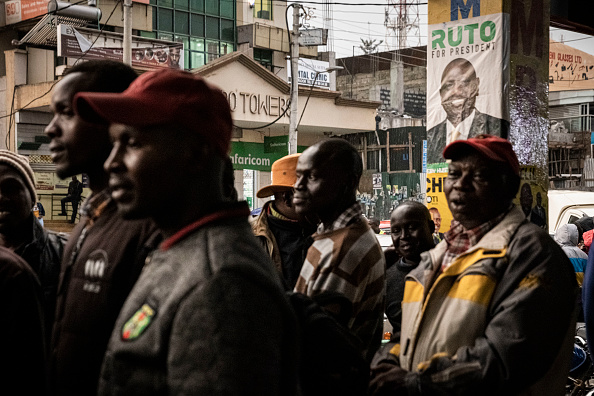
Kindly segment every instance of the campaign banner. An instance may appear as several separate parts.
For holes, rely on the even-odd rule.
[[[428,140],[427,163],[443,163],[442,152],[446,145],[453,141],[483,134],[490,134],[506,137],[509,124],[509,110],[507,104],[509,84],[509,15],[498,13],[434,24],[429,26],[430,43],[428,48],[427,73],[427,116]]]
[[[58,36],[57,40],[58,56],[73,57],[80,57],[84,55],[85,59],[108,59],[118,61],[123,61],[123,50],[121,46],[123,42],[123,35],[116,33],[109,32],[110,47],[103,45],[107,42],[106,38],[97,40],[98,30],[79,28],[75,28],[69,25],[62,24],[58,26]],[[183,43],[177,43],[138,38],[133,38],[132,45],[132,67],[144,69],[163,68],[181,68],[184,64],[184,58]]]
[[[449,209],[445,193],[445,181],[447,177],[448,171],[447,165],[440,165],[434,164],[428,166],[426,177],[426,205],[429,209],[436,208],[440,214],[441,218],[441,225],[439,232],[443,233],[448,231],[453,217]]]

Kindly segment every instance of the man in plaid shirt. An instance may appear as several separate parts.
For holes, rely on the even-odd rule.
[[[295,211],[319,226],[313,237],[314,242],[309,249],[294,290],[312,297],[328,311],[332,313],[361,340],[366,357],[370,360],[380,344],[385,295],[385,259],[374,233],[362,215],[361,207],[355,197],[362,171],[362,161],[356,149],[344,139],[329,139],[309,147],[299,158],[296,169],[297,178],[293,200]]]

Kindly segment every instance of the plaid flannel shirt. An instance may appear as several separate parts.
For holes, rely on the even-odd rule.
[[[443,258],[441,266],[443,271],[448,268],[457,256],[465,252],[480,241],[484,235],[488,233],[493,228],[504,218],[507,213],[507,210],[498,216],[480,225],[469,230],[466,230],[462,224],[456,220],[452,221],[452,226],[450,230],[444,234],[444,238],[448,246]]]
[[[324,227],[323,223],[320,223],[317,229],[317,234],[321,234],[329,232],[346,227],[352,223],[357,220],[362,216],[362,212],[361,205],[357,202],[348,208],[342,213],[339,216],[328,228]]]

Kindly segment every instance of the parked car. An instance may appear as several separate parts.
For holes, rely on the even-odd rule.
[[[572,223],[585,216],[594,216],[594,192],[586,191],[558,190],[550,190],[548,193],[548,217],[549,233],[553,235],[559,227],[564,224]]]

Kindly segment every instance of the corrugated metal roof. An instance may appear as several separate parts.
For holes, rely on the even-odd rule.
[[[86,20],[69,17],[50,15],[46,15],[20,40],[13,40],[13,45],[17,45],[27,44],[32,46],[57,47],[57,24],[66,24],[75,27],[80,27],[85,26],[89,23]]]

